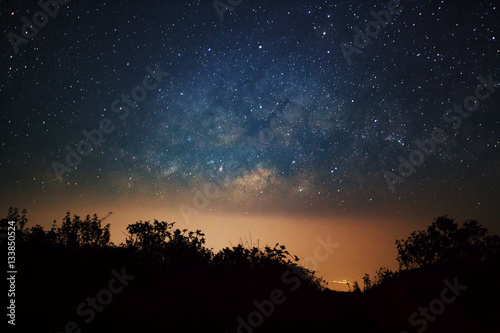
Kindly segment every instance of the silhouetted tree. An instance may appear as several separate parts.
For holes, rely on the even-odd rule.
[[[205,234],[200,231],[202,230],[190,231],[177,229],[167,235],[167,241],[164,246],[164,251],[171,261],[182,261],[187,259],[205,263],[209,263],[213,255],[212,251],[206,248],[205,247]]]
[[[461,228],[451,219],[446,216],[442,216],[435,219],[433,223],[428,227],[426,231],[418,231],[414,232],[405,240],[396,240],[398,252],[397,260],[401,269],[410,269],[435,265],[450,263],[455,263],[465,259],[485,260],[486,257],[497,251],[499,240],[498,236],[487,236],[488,230],[480,225],[477,221],[473,220],[466,221]]]
[[[154,223],[140,221],[130,225],[127,228],[129,235],[126,241],[126,246],[134,249],[141,254],[172,263],[176,261],[178,262],[186,259],[197,260],[208,264],[212,256],[212,251],[204,247],[205,241],[204,234],[201,230],[189,231],[187,229],[179,230],[181,229],[172,230],[175,222],[169,223],[162,221],[154,220]]]
[[[144,222],[140,221],[130,225],[127,228],[129,235],[126,240],[126,246],[132,247],[140,251],[144,252],[157,253],[161,252],[167,239],[171,234],[171,230],[174,224],[175,223],[159,222],[158,220],[154,220],[153,224],[148,221]]]
[[[14,221],[18,231],[22,231],[23,230],[25,225],[28,221],[27,216],[26,218],[27,210],[23,209],[21,213],[23,215],[19,215],[19,211],[18,208],[9,207],[8,212],[6,218],[1,219],[0,222],[0,229],[3,233],[7,230],[8,222],[10,221]]]
[[[44,247],[48,247],[55,246],[59,244],[59,235],[57,230],[57,226],[53,223],[51,230],[45,231],[43,227],[37,224],[33,227],[25,229],[23,233],[23,238],[22,236],[21,242],[30,246],[37,247],[37,248]]]
[[[371,290],[372,285],[369,274],[365,274],[363,278],[364,286],[364,290],[365,292],[369,290],[370,288]]]
[[[110,231],[109,233],[110,223],[103,227],[101,225],[101,221],[95,213],[91,219],[89,214],[83,222],[78,215],[74,215],[72,220],[68,211],[60,228],[57,229],[58,238],[58,242],[63,245],[70,247],[85,246],[98,247],[102,247],[109,245],[110,237]]]

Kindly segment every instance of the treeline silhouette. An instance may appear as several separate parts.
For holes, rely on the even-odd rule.
[[[75,322],[77,327],[69,326],[71,332],[100,332],[161,330],[168,332],[323,332],[327,330],[334,332],[455,332],[500,332],[500,307],[498,301],[500,294],[500,237],[491,234],[476,221],[467,221],[460,226],[447,216],[437,217],[427,230],[414,232],[406,239],[397,240],[399,269],[395,271],[383,266],[377,271],[373,281],[367,273],[363,278],[363,293],[357,281],[353,283],[352,292],[335,292],[328,289],[326,282],[312,271],[300,265],[300,260],[281,245],[259,247],[243,243],[215,252],[205,246],[205,235],[200,230],[174,229],[175,224],[162,221],[139,221],[127,227],[128,235],[123,243],[116,245],[110,241],[110,226],[95,215],[82,218],[68,212],[59,226],[56,220],[48,231],[39,225],[28,227],[26,212],[10,207],[7,216],[0,221],[0,231],[6,233],[9,221],[16,222],[16,265],[18,272],[16,284],[17,327],[49,332],[67,332],[69,322]],[[440,296],[445,278],[451,281],[456,278],[468,288],[437,317],[418,324],[409,320],[413,314]],[[87,303],[109,285],[114,273],[126,271],[134,279],[102,307],[96,307],[91,321],[76,310],[80,304]],[[270,303],[277,291],[281,292],[283,302]],[[297,288],[289,288],[292,275]]]

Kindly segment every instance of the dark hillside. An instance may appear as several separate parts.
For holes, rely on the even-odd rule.
[[[130,235],[124,244],[117,246],[109,242],[109,226],[103,226],[97,217],[82,219],[67,215],[59,228],[56,224],[48,231],[38,226],[25,228],[26,219],[12,210],[6,220],[2,220],[3,229],[9,221],[16,221],[18,228],[16,236],[18,274],[16,283],[18,328],[44,332],[128,332],[147,331],[190,332],[325,332],[482,332],[497,332],[500,325],[500,294],[498,238],[481,231],[482,237],[474,238],[474,247],[449,260],[443,256],[443,248],[433,247],[434,256],[426,249],[425,256],[435,258],[432,262],[421,262],[413,268],[401,268],[397,273],[381,269],[378,280],[361,292],[334,292],[325,287],[325,283],[312,272],[300,266],[298,260],[281,245],[247,248],[241,245],[224,249],[216,253],[204,246],[204,234],[200,231],[174,230],[174,223],[141,221],[127,227]],[[399,250],[402,265],[414,265],[423,253],[419,247],[414,247],[415,240],[437,235],[431,231],[444,231],[440,217],[426,232],[414,233]],[[470,243],[470,238],[463,238],[458,244],[447,243],[446,251]]]

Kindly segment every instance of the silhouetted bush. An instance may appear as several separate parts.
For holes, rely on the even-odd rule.
[[[74,215],[73,219],[70,218],[70,214],[68,211],[61,226],[56,232],[58,236],[57,240],[59,243],[68,247],[86,246],[93,247],[104,247],[109,245],[110,239],[109,224],[103,227],[101,225],[101,221],[95,213],[91,219],[89,214],[87,215],[85,220],[81,220],[79,216]],[[54,220],[54,227],[56,223]]]
[[[484,261],[492,256],[498,256],[498,251],[500,240],[498,236],[487,236],[488,230],[480,225],[476,220],[470,220],[466,221],[461,228],[451,219],[446,216],[442,216],[437,218],[425,231],[415,231],[405,240],[396,240],[398,252],[397,260],[401,269],[410,269],[436,265],[455,263],[459,263],[464,260]]]
[[[103,293],[99,291],[108,287],[112,271],[126,267],[126,273],[137,277],[96,315],[96,320],[83,330],[95,332],[114,331],[140,331],[159,330],[173,332],[203,331],[216,332],[235,332],[240,322],[237,318],[256,318],[256,311],[261,311],[264,324],[254,332],[299,331],[321,332],[333,327],[343,332],[399,332],[407,326],[409,316],[434,297],[438,297],[443,287],[443,280],[459,276],[460,283],[469,287],[446,311],[428,330],[442,332],[447,324],[454,333],[463,327],[480,327],[477,331],[490,332],[500,311],[496,301],[500,296],[498,259],[499,237],[487,235],[487,230],[474,221],[467,221],[461,229],[448,217],[440,217],[425,231],[414,232],[406,241],[398,241],[398,260],[404,269],[394,272],[385,267],[379,268],[373,280],[366,273],[363,279],[366,293],[362,293],[357,281],[353,283],[352,293],[325,291],[325,282],[312,271],[299,265],[299,258],[290,254],[284,245],[259,247],[238,245],[224,248],[216,253],[205,246],[205,236],[200,230],[174,229],[175,223],[140,221],[128,226],[129,235],[119,247],[110,242],[109,225],[102,226],[103,219],[88,216],[83,220],[67,213],[59,227],[55,221],[48,231],[39,225],[27,228],[26,212],[11,208],[6,219],[1,219],[0,230],[7,230],[7,220],[16,221],[16,263],[18,267],[19,313],[30,315],[34,320],[21,322],[25,327],[46,331],[60,331],[72,318],[83,322],[74,309],[82,302]],[[273,315],[265,315],[271,308],[272,292],[282,292],[283,303],[273,305]],[[42,307],[31,299],[44,300]],[[467,318],[460,323],[455,318]]]
[[[380,285],[388,283],[398,276],[398,272],[394,272],[386,267],[380,267],[380,269],[376,271],[376,278],[375,285]]]
[[[21,213],[23,215],[19,215],[19,211],[18,208],[9,207],[8,212],[6,218],[0,219],[0,232],[7,232],[8,226],[8,222],[10,221],[14,221],[16,226],[18,226],[18,231],[22,231],[23,230],[25,225],[28,221],[26,214],[27,213],[26,209],[23,209]]]

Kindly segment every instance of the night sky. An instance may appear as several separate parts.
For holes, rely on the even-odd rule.
[[[384,265],[395,267],[396,251],[394,241],[430,224],[435,217],[447,214],[461,222],[475,218],[492,232],[499,233],[500,155],[500,22],[499,1],[280,1],[133,1],[74,1],[32,16],[43,9],[35,1],[0,1],[0,18],[2,35],[0,69],[1,140],[0,151],[0,207],[5,214],[9,206],[29,209],[30,224],[50,225],[54,219],[61,220],[67,210],[80,215],[96,213],[111,223],[113,240],[119,244],[126,226],[138,220],[159,219],[206,232],[208,245],[218,249],[252,237],[252,243],[283,243],[300,257],[311,256],[318,237],[328,235],[340,245],[337,253],[317,269],[326,280],[358,279]],[[26,21],[39,23],[35,32]]]

